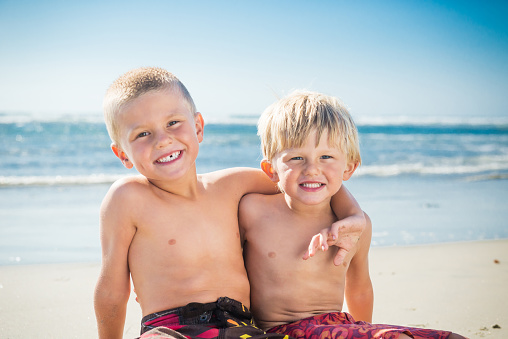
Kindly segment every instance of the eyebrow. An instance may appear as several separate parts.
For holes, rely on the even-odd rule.
[[[166,114],[162,120],[170,120],[174,118],[175,116],[179,118],[182,120],[187,118],[187,114],[180,112],[176,111],[172,111],[167,113]],[[139,129],[145,129],[148,124],[144,121],[137,125],[133,125],[134,127],[129,129],[132,131]]]

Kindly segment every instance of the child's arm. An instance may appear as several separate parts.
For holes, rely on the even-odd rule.
[[[129,207],[125,200],[128,195],[125,191],[126,187],[119,187],[114,185],[107,194],[101,206],[101,230],[102,264],[100,275],[95,289],[94,304],[99,334],[99,338],[122,338],[128,300],[130,292],[130,274],[128,266],[128,250],[136,230],[131,224],[127,214]]]
[[[354,247],[359,240],[366,226],[366,219],[364,214],[357,202],[344,185],[332,198],[331,205],[334,212],[339,220],[330,227],[324,229],[312,238],[307,251],[303,258],[305,260],[315,255],[316,251],[320,249],[324,251],[328,250],[329,246],[334,245],[340,247],[334,259],[334,263],[337,267],[342,263],[347,255]]]
[[[373,289],[369,273],[368,256],[372,233],[372,225],[369,217],[365,214],[367,223],[366,227],[358,244],[358,249],[352,259],[346,274],[345,296],[349,312],[356,321],[361,321],[372,322],[373,304]]]
[[[276,183],[274,182],[265,174],[259,169],[244,167],[236,167],[214,172],[226,183],[230,193],[236,195],[240,198],[245,195],[250,193],[269,194],[274,194],[279,193],[279,191]]]

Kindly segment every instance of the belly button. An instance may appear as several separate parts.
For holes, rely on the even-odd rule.
[[[170,239],[168,242],[169,245],[173,245],[176,244],[176,239]]]

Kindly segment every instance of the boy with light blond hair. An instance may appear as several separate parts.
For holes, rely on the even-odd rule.
[[[238,208],[240,200],[245,194],[254,192],[266,194],[276,193],[276,186],[259,170],[244,168],[229,169],[198,175],[195,163],[204,132],[204,122],[185,86],[172,74],[160,68],[140,68],[128,72],[115,81],[107,91],[104,102],[104,113],[108,132],[113,142],[111,148],[126,168],[136,168],[140,175],[125,178],[113,183],[101,206],[101,229],[102,265],[94,296],[95,310],[100,338],[122,338],[127,303],[133,282],[142,312],[142,338],[161,335],[179,338],[264,338],[271,336],[254,326],[248,308],[250,304],[250,287],[243,260],[238,223]],[[337,216],[345,219],[333,225],[334,242],[341,242],[340,261],[354,245],[365,226],[365,219],[359,207],[347,190],[341,190],[334,198]]]
[[[240,201],[239,220],[244,248],[244,258],[251,286],[251,309],[257,324],[269,333],[286,334],[298,339],[361,338],[458,338],[450,332],[385,325],[371,324],[373,308],[373,289],[369,274],[368,257],[372,231],[370,219],[360,239],[347,255],[342,263],[333,259],[339,249],[328,242],[329,226],[337,219],[330,207],[330,199],[353,174],[361,162],[357,129],[347,109],[338,99],[318,93],[301,91],[282,99],[266,109],[258,122],[258,133],[261,138],[263,157],[261,168],[273,182],[278,184],[281,193],[275,195],[249,194]],[[341,312],[346,297],[349,313]],[[309,237],[312,241],[309,247]]]

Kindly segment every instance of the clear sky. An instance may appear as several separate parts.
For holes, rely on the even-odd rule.
[[[158,66],[168,69],[181,79],[194,97],[198,108],[208,120],[234,115],[258,115],[277,97],[303,87],[339,97],[350,107],[354,117],[417,116],[479,117],[484,116],[507,117],[508,111],[508,2],[504,1],[289,1],[95,1],[46,1],[0,0],[0,112],[71,113],[97,113],[101,111],[103,93],[113,80],[129,69],[142,66]]]

